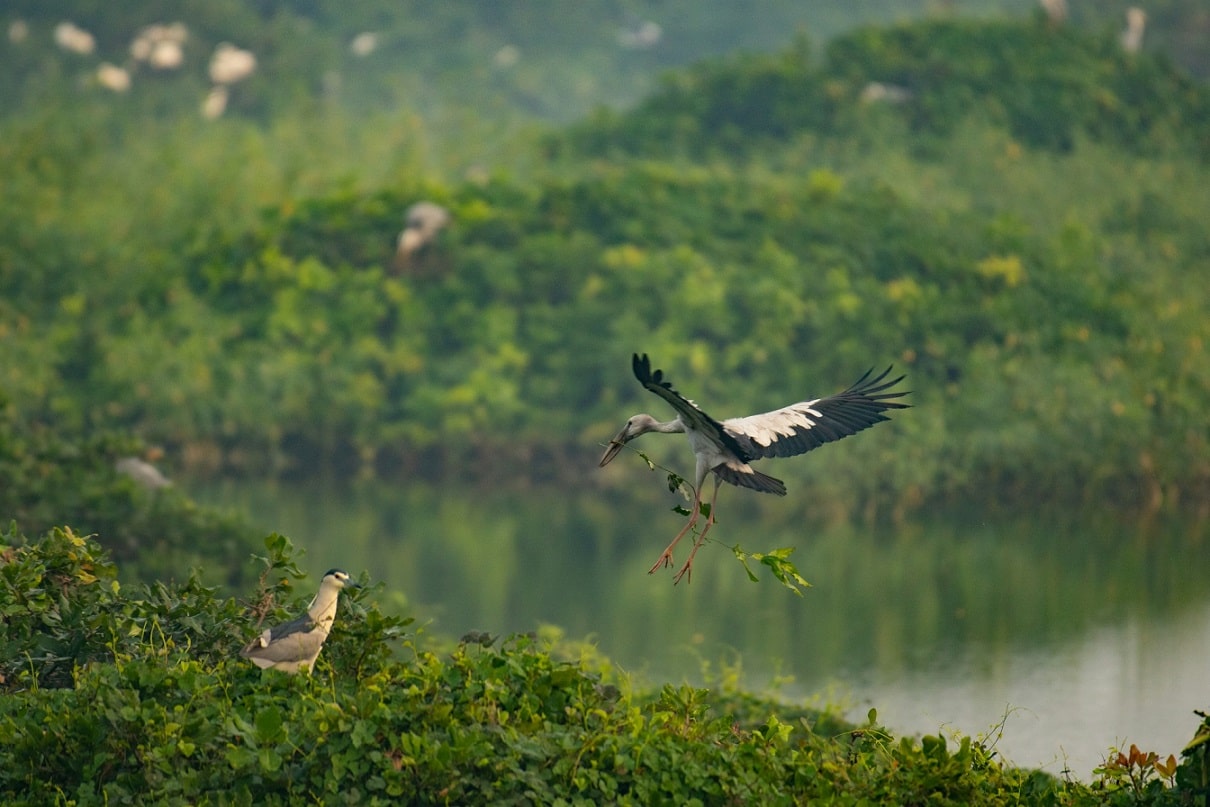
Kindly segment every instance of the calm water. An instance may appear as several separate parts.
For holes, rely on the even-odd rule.
[[[844,704],[855,718],[876,706],[881,722],[902,732],[988,734],[1005,721],[997,749],[1011,762],[1087,779],[1111,746],[1134,743],[1167,756],[1185,746],[1198,722],[1191,710],[1210,708],[1210,524],[1174,518],[1134,524],[1098,510],[989,519],[976,512],[938,514],[900,526],[811,526],[804,502],[725,491],[711,542],[699,553],[691,584],[672,585],[671,572],[645,573],[681,523],[671,494],[652,489],[642,498],[541,489],[507,493],[367,482],[345,487],[240,481],[183,486],[202,502],[247,512],[266,532],[281,531],[307,552],[302,565],[316,575],[334,565],[386,582],[389,609],[403,606],[434,632],[458,636],[471,629],[507,634],[555,623],[574,638],[586,637],[642,682],[707,681],[739,665],[745,685],[760,690],[775,685],[782,697]],[[792,559],[813,586],[798,598],[766,575],[753,585],[727,547],[737,543],[750,552],[797,546]]]

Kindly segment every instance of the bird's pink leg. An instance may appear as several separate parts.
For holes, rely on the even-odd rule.
[[[691,564],[696,553],[704,541],[706,534],[715,522],[715,504],[717,499],[719,488],[719,483],[716,476],[714,489],[710,505],[710,512],[706,522],[701,531],[685,564],[674,577],[674,584],[679,583],[682,577],[688,576],[691,582]]]
[[[697,522],[700,512],[700,504],[701,492],[700,487],[695,493],[691,516],[687,523],[666,548],[650,569],[649,574],[653,573],[662,566],[667,567],[672,564],[672,553],[674,548],[681,539]]]

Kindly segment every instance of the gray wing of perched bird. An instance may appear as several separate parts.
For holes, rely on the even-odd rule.
[[[307,613],[299,617],[281,625],[267,629],[251,643],[241,651],[241,655],[252,660],[258,666],[266,668],[288,663],[300,664],[316,658],[327,636],[326,632],[316,631],[316,624]]]

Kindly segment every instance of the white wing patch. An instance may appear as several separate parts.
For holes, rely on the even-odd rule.
[[[763,457],[786,457],[798,455],[856,433],[886,418],[881,412],[888,407],[879,401],[843,393],[841,395],[798,403],[766,413],[723,421],[723,428],[744,447],[749,461]]]
[[[781,439],[793,437],[802,431],[814,428],[824,415],[812,407],[816,401],[811,401],[793,405],[767,413],[741,418],[723,420],[724,427],[735,433],[740,434],[765,447],[771,446]]]

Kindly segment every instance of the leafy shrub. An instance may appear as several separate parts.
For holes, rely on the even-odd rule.
[[[1157,55],[1125,53],[1114,36],[1096,36],[1069,26],[1056,29],[1039,21],[990,21],[936,18],[891,26],[864,27],[829,42],[822,67],[813,62],[803,41],[786,51],[705,63],[677,74],[633,110],[622,113],[600,111],[587,121],[548,138],[547,149],[556,154],[674,156],[756,156],[776,144],[807,135],[844,138],[862,137],[877,129],[880,111],[905,119],[919,146],[931,143],[930,153],[945,154],[944,139],[972,117],[1003,124],[1019,142],[1041,149],[1069,152],[1081,135],[1136,151],[1155,151],[1176,141],[1204,157],[1210,153],[1210,91]],[[893,87],[902,97],[889,104],[862,101],[863,92],[871,83]]]
[[[260,671],[234,654],[259,617],[278,618],[286,612],[277,607],[297,576],[291,545],[279,535],[267,538],[260,594],[245,606],[189,582],[140,590],[116,585],[114,569],[94,542],[61,527],[36,542],[7,535],[0,550],[0,685],[9,690],[0,703],[0,794],[6,803],[122,801],[259,804],[335,801],[382,803],[682,803],[1179,804],[1196,793],[1201,741],[1191,743],[1179,768],[1159,771],[1171,785],[1134,788],[1112,775],[1090,787],[998,764],[993,749],[969,738],[894,739],[871,711],[867,725],[847,726],[830,713],[797,709],[742,693],[666,686],[651,694],[632,691],[626,679],[607,664],[565,661],[559,644],[532,636],[513,636],[498,645],[492,637],[470,634],[448,652],[436,652],[403,632],[408,621],[383,617],[367,599],[372,591],[342,602],[340,618],[313,675]],[[73,636],[79,639],[53,660],[46,650]]]
[[[16,410],[0,392],[0,518],[14,521],[22,531],[38,534],[68,519],[86,534],[95,534],[112,555],[145,579],[167,578],[195,564],[214,581],[237,582],[241,567],[254,545],[251,527],[240,517],[200,507],[174,487],[148,489],[116,469],[118,459],[143,454],[142,442],[124,433],[103,431],[87,438],[75,439],[21,419]]]
[[[725,417],[840,389],[875,362],[907,369],[917,406],[888,429],[819,461],[787,465],[786,475],[813,483],[838,514],[894,512],[967,495],[1109,497],[1145,506],[1203,496],[1210,473],[1201,416],[1210,400],[1205,361],[1207,288],[1196,280],[1207,248],[1205,162],[1190,155],[1188,135],[1201,138],[1204,92],[1149,55],[1128,59],[1107,41],[1027,23],[933,21],[855,32],[834,43],[823,66],[811,65],[805,43],[775,55],[722,60],[671,79],[668,90],[605,130],[601,148],[666,155],[686,128],[685,150],[716,155],[710,162],[562,160],[549,172],[439,185],[414,173],[360,182],[314,155],[350,131],[285,117],[264,129],[156,126],[137,146],[106,135],[122,118],[104,110],[82,143],[73,109],[19,120],[0,144],[6,176],[0,244],[0,382],[25,423],[51,423],[85,447],[109,433],[135,432],[165,447],[179,469],[267,474],[447,473],[463,481],[524,467],[535,480],[563,479],[642,397],[625,372],[631,351],[647,351],[684,389]],[[123,545],[184,545],[202,516],[179,517],[171,492],[117,507],[103,484],[70,485],[71,463],[61,463],[51,486],[22,470],[27,485],[98,500],[58,514],[127,558]],[[396,275],[388,264],[403,209],[420,194],[443,201],[455,214],[428,272]],[[916,82],[911,102],[883,110],[857,104],[857,92],[870,80]],[[210,525],[220,536],[215,556],[240,557],[224,525]],[[144,209],[149,221],[135,230],[121,209]],[[43,519],[21,525],[37,532],[56,522]],[[124,204],[91,191],[111,187]]]

